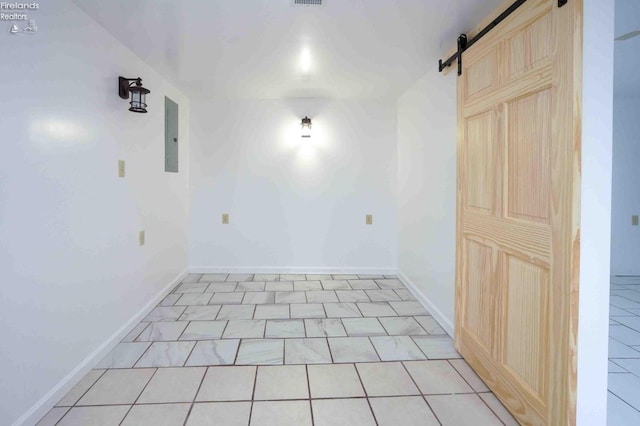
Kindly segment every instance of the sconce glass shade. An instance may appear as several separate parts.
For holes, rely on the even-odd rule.
[[[312,124],[311,119],[306,116],[302,119],[301,124],[301,137],[304,138],[310,138],[311,136],[311,128]]]
[[[119,77],[119,96],[123,99],[128,99],[130,95],[130,106],[129,111],[140,113],[147,113],[146,95],[151,91],[143,87],[141,78],[130,79],[122,77]]]

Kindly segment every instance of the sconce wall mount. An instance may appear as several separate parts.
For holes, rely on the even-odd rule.
[[[310,118],[306,116],[301,120],[301,137],[304,138],[310,138],[311,136],[311,130],[312,122]]]
[[[129,99],[129,95],[131,98],[129,111],[140,113],[147,113],[146,95],[150,93],[150,91],[142,86],[142,78],[126,78],[119,76],[118,92],[121,99]]]

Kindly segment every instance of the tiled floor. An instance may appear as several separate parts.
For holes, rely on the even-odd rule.
[[[350,425],[442,425],[449,426],[518,425],[457,353],[451,340],[398,279],[390,276],[325,275],[304,275],[190,274],[108,355],[49,412],[39,425],[279,425]]]
[[[640,425],[640,277],[614,277],[611,284],[610,314],[608,406],[608,426]]]

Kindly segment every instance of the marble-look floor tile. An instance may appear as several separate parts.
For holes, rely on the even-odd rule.
[[[280,281],[302,281],[306,280],[306,275],[304,274],[281,274],[280,277]]]
[[[267,305],[257,305],[254,315],[254,319],[289,319],[289,304],[269,304]]]
[[[305,292],[301,291],[289,291],[291,292],[285,291],[287,292],[275,292],[275,303],[278,304],[304,303],[307,303],[306,296]]]
[[[168,321],[176,321],[185,310],[187,306],[174,306],[172,307],[157,307],[152,310],[143,320],[143,322]]]
[[[57,406],[64,407],[73,406],[96,381],[104,374],[106,370],[101,369],[99,370],[91,370],[55,405]]]
[[[348,281],[344,280],[322,280],[321,282],[323,290],[350,290],[352,289]]]
[[[310,303],[336,302],[338,302],[338,299],[334,291],[307,291],[306,294],[307,301]]]
[[[289,292],[293,291],[293,282],[286,281],[282,282],[271,282],[267,281],[265,286],[265,290],[267,291],[282,292]]]
[[[455,349],[453,341],[449,336],[416,336],[412,338],[418,346],[427,357],[429,359],[450,359],[461,358],[460,354]]]
[[[248,319],[252,319],[255,309],[255,305],[246,305],[223,305],[217,317],[218,320],[227,320]]]
[[[222,306],[214,305],[210,305],[208,306],[198,306],[188,307],[184,312],[179,318],[181,320],[190,321],[211,320],[215,320]]]
[[[340,302],[370,302],[369,298],[363,290],[337,290],[335,292]]]
[[[443,426],[476,426],[480,425],[487,426],[498,426],[503,424],[476,394],[469,394],[467,395],[437,395],[427,396],[427,401],[433,410]]]
[[[326,339],[322,338],[309,338],[305,339],[285,339],[285,364],[327,364],[332,363],[332,359]]]
[[[380,323],[377,318],[344,318],[342,321],[348,336],[352,337],[375,336],[388,335]]]
[[[260,338],[264,336],[266,320],[229,320],[223,335],[224,338]]]
[[[380,288],[376,283],[374,280],[349,280],[348,282],[351,288],[355,290],[359,290],[380,289]]]
[[[279,279],[280,279],[278,274],[255,274],[254,276],[254,280],[257,281],[266,281],[264,282],[271,281],[279,281]]]
[[[81,406],[92,405],[104,405],[133,404],[156,371],[156,369],[113,369],[106,372],[100,378],[84,395],[76,404]]]
[[[193,273],[189,273],[181,282],[182,283],[191,283],[200,281],[201,277],[202,279],[202,274]]]
[[[284,363],[284,339],[245,339],[241,342],[236,362],[237,365],[280,365]]]
[[[191,402],[195,399],[196,394],[206,371],[205,367],[193,367],[183,368],[164,368],[158,369],[156,373],[151,379],[135,404],[158,403],[168,403]]]
[[[69,410],[71,408],[65,407],[54,407],[42,418],[40,420],[35,426],[55,426]]]
[[[346,337],[347,335],[342,323],[339,319],[304,319],[307,337]]]
[[[358,278],[364,280],[384,279],[384,276],[379,274],[358,274]]]
[[[303,320],[268,320],[266,325],[265,338],[286,338],[305,337],[305,329]]]
[[[398,301],[401,301],[401,299],[393,290],[387,289],[385,290],[367,290],[365,291],[368,296],[372,302]]]
[[[182,366],[191,352],[196,342],[192,341],[190,342],[183,341],[179,342],[154,342],[136,364],[135,367],[169,367]]]
[[[396,312],[401,316],[427,315],[430,315],[427,311],[419,302],[415,301],[403,301],[395,302],[393,301],[389,303]]]
[[[226,339],[224,340],[210,340],[197,342],[185,365],[190,366],[228,365],[234,364],[240,341],[239,339]]]
[[[378,426],[394,426],[398,425],[409,426],[439,426],[440,424],[423,398],[416,396],[409,396],[407,397],[386,397],[370,398],[369,400],[377,421]]]
[[[109,406],[79,407],[72,408],[57,424],[59,426],[111,426],[119,425],[122,420],[130,409],[131,405],[113,405]]]
[[[120,426],[183,426],[191,406],[191,403],[180,403],[178,404],[162,404],[140,405],[134,405],[129,412]]]
[[[480,393],[479,396],[490,408],[506,426],[521,426],[513,417],[499,400],[495,397],[493,393]],[[609,426],[615,426],[613,425],[609,423]],[[640,416],[639,419],[640,422]]]
[[[388,302],[373,302],[371,303],[356,303],[359,309],[364,317],[377,317],[398,316],[396,312],[392,309]]]
[[[332,274],[333,280],[352,280],[359,279],[359,276],[355,274]]]
[[[244,297],[243,304],[275,304],[275,292],[247,292]]]
[[[381,360],[386,361],[422,360],[426,359],[425,355],[420,350],[409,336],[378,336],[370,338]]]
[[[404,301],[414,301],[416,300],[412,293],[408,290],[404,289],[394,289],[395,293]]]
[[[136,340],[140,342],[153,341],[173,341],[178,340],[178,338],[188,325],[188,321],[171,321],[169,322],[153,322],[140,334]]]
[[[636,331],[640,332],[640,316],[631,316],[629,317],[616,317],[615,320],[620,323]]]
[[[310,405],[310,401],[258,401],[253,403],[252,413],[250,426],[311,426],[312,424]]]
[[[173,306],[182,296],[182,294],[169,294],[162,300],[158,306],[163,307],[169,306]]]
[[[608,390],[612,393],[623,400],[637,410],[640,411],[640,392],[637,391],[640,389],[640,378],[634,374],[628,373],[612,373],[608,375]]]
[[[490,390],[475,372],[471,368],[464,359],[453,359],[448,361],[465,380],[472,388],[476,392],[489,392]]]
[[[332,364],[328,365],[308,365],[308,371],[309,385],[312,398],[335,398],[364,397],[365,393],[358,374],[353,364]]]
[[[284,365],[282,366],[260,366],[258,368],[254,393],[254,400],[271,400],[294,399],[309,399],[306,367],[303,365]]]
[[[174,305],[176,306],[199,305],[207,305],[212,295],[211,293],[198,293],[196,294],[183,294],[180,298]]]
[[[253,281],[254,279],[254,275],[252,274],[229,274],[227,277],[226,281],[233,281],[237,282],[244,281]]]
[[[248,426],[252,406],[251,402],[218,402],[216,403],[198,403],[194,404],[188,419],[186,426]]]
[[[376,422],[366,399],[327,399],[323,400],[312,400],[312,407],[315,426],[342,426],[346,425],[353,426],[376,426]]]
[[[129,334],[123,338],[121,342],[133,342],[140,334],[150,323],[146,322],[141,322],[135,326]]]
[[[200,402],[205,401],[230,401],[251,400],[252,398],[257,367],[252,366],[212,367],[208,368],[195,400]],[[224,386],[219,385],[224,382]]]
[[[363,317],[360,311],[355,303],[324,303],[324,309],[328,318],[354,318]]]
[[[336,338],[329,338],[328,340],[334,362],[340,363],[347,362],[366,362],[379,361],[379,358],[373,346],[368,338],[364,337],[340,337]]]
[[[294,286],[294,290],[297,291],[316,291],[321,290],[323,289],[321,284],[320,281],[295,281],[293,282]]]
[[[329,365],[309,365],[307,368],[309,376],[309,388],[311,391],[311,398],[339,398],[360,397],[365,396],[364,390],[357,372],[353,364],[331,364]]]
[[[290,304],[290,314],[291,318],[325,318],[325,312],[322,304]]]
[[[218,273],[213,273],[209,274],[205,274],[201,277],[200,282],[222,282],[226,281],[228,274]]]
[[[132,342],[130,343],[120,343],[96,365],[96,368],[132,368],[136,362],[149,347],[152,343],[148,342]]]
[[[209,285],[205,292],[210,293],[234,292],[236,287],[236,283],[234,282],[216,283],[214,282]]]
[[[446,333],[442,327],[437,323],[433,317],[429,316],[414,316],[416,320],[427,333],[431,335],[445,335]]]
[[[403,289],[405,288],[401,281],[397,279],[378,279],[374,281],[379,285],[380,289]]]
[[[172,293],[176,294],[204,293],[209,284],[206,283],[186,283],[178,286]]]
[[[436,360],[432,361],[411,361],[403,363],[423,394],[443,394],[466,393],[472,393],[473,389],[467,384],[463,378],[447,361],[441,360]]]
[[[306,279],[309,280],[314,281],[331,280],[333,279],[331,275],[329,274],[306,274]]]
[[[383,363],[364,363],[356,364],[357,369],[368,396],[384,396],[407,395],[419,395],[420,393],[410,376],[400,362],[385,362]]]
[[[608,355],[609,359],[632,358],[640,358],[640,352],[631,347],[624,344],[613,339],[609,338],[608,351]]]
[[[413,317],[384,317],[379,320],[389,335],[398,336],[427,335],[427,333],[418,323]]]
[[[640,412],[610,392],[608,392],[607,413],[607,426],[627,426],[640,424]]]
[[[222,292],[223,293],[214,293],[209,303],[213,305],[216,304],[222,305],[227,304],[241,304],[243,300],[245,293],[243,292],[230,292],[226,293]]]
[[[608,373],[624,373],[631,372],[617,364],[621,362],[619,361],[626,361],[622,359],[618,359],[614,361],[618,362],[616,363],[612,362],[610,359],[608,362]],[[640,361],[640,358],[639,360],[635,360],[631,359],[631,361]],[[639,374],[633,373],[637,375]]]
[[[265,282],[263,281],[255,281],[251,282],[238,282],[236,289],[237,292],[241,291],[246,292],[260,292],[265,291]]]
[[[193,321],[187,326],[180,338],[180,340],[204,340],[217,339],[221,338],[224,330],[227,324],[227,321]]]

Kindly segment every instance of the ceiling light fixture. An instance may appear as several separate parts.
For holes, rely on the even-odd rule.
[[[143,87],[141,77],[131,79],[122,77],[119,77],[119,96],[123,99],[128,99],[130,94],[131,96],[130,106],[129,111],[140,113],[147,113],[146,95],[151,91]]]
[[[302,70],[305,74],[310,72],[311,68],[311,54],[309,49],[305,48],[302,52],[300,59],[300,65]]]
[[[301,137],[304,138],[310,138],[311,136],[311,128],[312,124],[311,119],[306,116],[302,119],[301,124]]]

